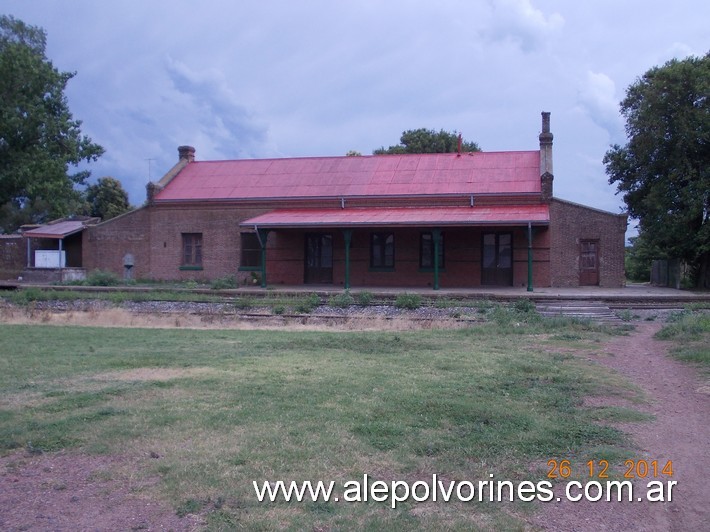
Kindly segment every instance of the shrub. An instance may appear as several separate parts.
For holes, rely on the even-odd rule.
[[[328,303],[330,306],[335,307],[346,308],[355,303],[354,297],[350,294],[349,290],[345,290],[343,293],[335,295],[329,298]]]
[[[416,309],[420,307],[422,303],[422,297],[417,294],[403,293],[398,295],[395,301],[395,307],[402,309],[407,309],[412,310]]]
[[[106,271],[97,269],[90,272],[87,276],[86,280],[86,284],[90,286],[115,286],[120,284],[120,280],[116,274],[110,271]]]
[[[371,303],[373,299],[373,294],[367,291],[363,291],[365,292],[360,292],[357,296],[357,303],[362,306],[369,306]]]
[[[32,302],[41,300],[45,298],[42,289],[35,287],[30,287],[8,293],[8,299],[17,305],[26,305]]]
[[[212,281],[211,285],[211,289],[216,290],[235,289],[238,285],[236,278],[233,276],[224,276],[226,277],[219,278]]]
[[[536,307],[533,301],[529,299],[525,298],[520,298],[513,303],[513,307],[515,311],[523,313],[527,313],[531,312],[536,311]]]
[[[281,315],[285,313],[285,307],[282,305],[275,305],[272,309],[273,314],[277,315]]]
[[[234,301],[234,305],[236,309],[241,309],[246,310],[250,309],[254,306],[254,302],[253,298],[246,297],[244,298],[239,298]]]
[[[305,299],[298,302],[295,307],[296,312],[303,313],[307,314],[313,311],[320,303],[320,299],[318,295],[314,293],[310,293]]]

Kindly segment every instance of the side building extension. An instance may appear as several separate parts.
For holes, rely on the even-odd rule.
[[[124,274],[126,257],[130,257],[133,277],[167,280],[210,279],[236,275],[242,283],[265,285],[330,285],[344,287],[461,287],[506,286],[514,287],[595,285],[615,288],[624,285],[624,239],[627,216],[604,212],[553,197],[552,137],[549,114],[544,112],[538,150],[526,151],[208,161],[196,161],[194,147],[180,146],[178,163],[157,183],[148,183],[146,206],[83,230],[82,263],[87,270],[98,268]]]

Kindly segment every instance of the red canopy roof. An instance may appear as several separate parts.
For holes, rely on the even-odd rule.
[[[546,225],[549,221],[549,205],[534,205],[473,207],[379,208],[319,209],[287,209],[277,210],[243,221],[242,226],[263,228],[344,227],[435,226],[507,225],[527,225],[528,221],[535,225]]]
[[[172,179],[156,197],[156,201],[261,199],[280,199],[366,196],[540,193],[540,170],[539,151],[521,151],[517,152],[481,152],[459,155],[455,153],[273,159],[191,162]]]

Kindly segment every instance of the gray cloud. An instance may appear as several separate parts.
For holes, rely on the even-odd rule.
[[[169,0],[127,0],[119,2],[32,0],[5,0],[3,11],[48,30],[48,53],[59,69],[79,72],[69,83],[67,93],[71,110],[83,123],[82,130],[108,150],[92,168],[94,176],[112,175],[123,182],[135,204],[144,201],[149,163],[153,180],[177,162],[177,145],[194,144],[199,159],[246,157],[340,155],[353,148],[367,154],[375,147],[397,143],[402,130],[419,127],[456,129],[488,150],[536,149],[541,110],[551,111],[555,145],[555,194],[617,212],[620,200],[606,183],[602,159],[611,141],[623,141],[618,105],[626,87],[651,67],[690,51],[705,53],[710,6],[702,0],[688,0],[680,9],[658,0],[563,2],[552,0],[405,0],[337,2],[331,0],[247,2]]]
[[[176,115],[184,117],[187,123],[197,130],[194,133],[196,137],[209,140],[210,149],[204,149],[205,154],[221,158],[252,157],[259,151],[259,147],[266,141],[267,127],[257,122],[250,111],[240,102],[223,73],[215,69],[201,70],[193,70],[181,62],[169,58],[166,62],[166,71],[174,86],[180,94],[188,97],[184,107],[175,109]]]
[[[492,13],[489,26],[484,30],[483,35],[493,41],[510,42],[518,46],[525,52],[531,52],[541,47],[548,35],[564,26],[564,18],[558,13],[552,13],[546,16],[541,10],[534,7],[529,0],[491,0]]]

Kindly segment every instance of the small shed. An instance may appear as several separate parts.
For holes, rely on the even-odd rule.
[[[80,219],[63,219],[23,231],[23,236],[26,240],[26,267],[22,275],[23,279],[38,282],[58,282],[85,279],[85,271],[82,265],[82,234],[88,222],[95,223],[96,218],[82,218]]]

